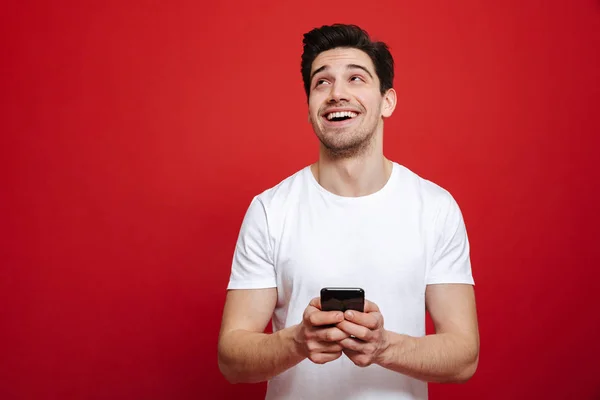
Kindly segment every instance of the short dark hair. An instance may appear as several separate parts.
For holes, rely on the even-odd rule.
[[[389,89],[393,87],[394,71],[394,61],[387,45],[381,41],[373,42],[367,32],[356,25],[340,24],[334,24],[332,25],[327,25],[316,28],[304,34],[303,44],[304,48],[301,60],[301,69],[306,95],[310,95],[311,73],[312,63],[320,53],[329,50],[336,48],[355,48],[364,51],[371,59],[374,65],[376,73],[380,81],[380,91],[382,95]]]

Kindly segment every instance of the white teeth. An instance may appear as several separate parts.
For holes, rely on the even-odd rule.
[[[357,116],[358,114],[354,112],[348,111],[344,111],[340,112],[336,112],[330,113],[326,116],[328,120],[332,120],[334,118],[339,118],[346,117],[353,118]]]

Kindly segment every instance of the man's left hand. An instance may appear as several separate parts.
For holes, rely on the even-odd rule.
[[[354,337],[344,339],[339,342],[344,349],[343,351],[357,366],[364,367],[368,366],[374,363],[380,355],[389,345],[387,334],[384,328],[384,321],[378,307],[375,303],[365,300],[364,312],[360,312],[352,310],[346,311],[344,315],[345,320],[337,324],[337,328]]]

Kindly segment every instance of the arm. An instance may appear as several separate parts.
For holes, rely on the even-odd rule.
[[[218,366],[227,380],[233,383],[245,382],[250,383],[266,381],[292,367],[307,357],[314,363],[323,363],[331,361],[341,356],[341,347],[336,341],[348,336],[336,327],[325,327],[321,325],[333,325],[343,320],[343,313],[321,312],[319,298],[314,298],[306,308],[301,320],[298,324],[271,334],[263,333],[273,314],[277,301],[276,277],[266,208],[260,199],[254,197],[245,216],[236,245],[229,284],[218,342]]]
[[[292,339],[292,328],[283,330],[273,334],[263,333],[271,318],[277,301],[277,292],[270,240],[267,215],[264,205],[258,198],[254,198],[245,215],[235,249],[230,280],[223,313],[218,343],[218,364],[221,372],[230,383],[246,382],[251,383],[265,381],[282,372],[301,361],[303,357],[298,354],[297,347]]]
[[[345,320],[337,325],[343,331],[357,339],[347,338],[340,342],[349,358],[357,365],[364,367],[374,363],[386,368],[423,381],[445,383],[467,381],[474,373],[477,366],[479,349],[479,339],[473,289],[471,285],[458,284],[428,285],[426,293],[426,305],[434,321],[436,333],[423,337],[414,337],[385,330],[383,317],[374,303],[365,301],[365,313],[346,311]]]
[[[277,292],[275,288],[264,289],[230,290],[227,294],[218,346],[218,364],[223,375],[232,383],[246,382],[251,383],[265,381],[297,364],[304,358],[300,353],[297,345],[293,338],[293,327],[284,329],[273,334],[263,333],[271,318],[277,299]]]
[[[342,347],[336,342],[348,336],[336,327],[327,327],[343,320],[343,314],[339,312],[321,312],[319,298],[313,299],[305,310],[302,321],[298,324],[270,334],[263,333],[271,317],[277,300],[277,292],[275,288],[261,289],[230,290],[227,295],[218,346],[218,362],[220,370],[230,383],[254,383],[268,380],[294,366],[306,358],[315,363],[321,364],[335,360],[341,356]]]
[[[448,195],[441,200],[432,231],[435,243],[432,253],[432,261],[427,270],[426,279],[425,306],[431,316],[435,326],[435,334],[422,337],[412,337],[404,334],[389,332],[384,329],[383,318],[377,306],[370,302],[366,303],[365,313],[354,313],[338,325],[343,331],[363,340],[346,339],[341,342],[345,349],[344,352],[358,365],[365,366],[375,362],[383,367],[424,381],[435,382],[464,382],[471,378],[477,368],[479,352],[479,337],[467,234],[460,209],[452,197]]]
[[[465,382],[472,377],[477,367],[479,351],[479,337],[473,286],[469,285],[455,284],[428,285],[426,292],[426,305],[435,326],[435,334],[417,338],[390,332],[386,333],[388,345],[378,358],[377,363],[384,367],[413,377],[421,380],[433,382]]]
[[[427,270],[426,279],[425,306],[433,321],[435,328],[435,334],[417,338],[389,332],[385,341],[390,344],[388,349],[381,354],[380,363],[388,368],[425,381],[438,382],[464,382],[471,378],[477,368],[479,352],[479,336],[472,276],[471,271],[469,242],[462,214],[458,205],[448,192],[439,202],[434,224],[435,240],[432,261]]]

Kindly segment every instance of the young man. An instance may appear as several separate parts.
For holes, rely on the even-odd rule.
[[[324,26],[305,34],[301,68],[308,100],[309,119],[320,142],[319,160],[253,198],[243,222],[235,251],[219,341],[219,367],[230,383],[269,381],[266,399],[427,399],[427,382],[466,382],[473,374],[478,363],[479,340],[467,234],[458,205],[446,190],[387,159],[383,153],[384,120],[393,114],[397,95],[392,87],[394,62],[385,43],[372,43],[367,33],[353,25]],[[326,286],[362,287],[366,297],[364,312],[320,311],[319,290]],[[429,311],[435,326],[435,334],[425,336],[425,311]],[[274,333],[263,333],[272,317]]]

